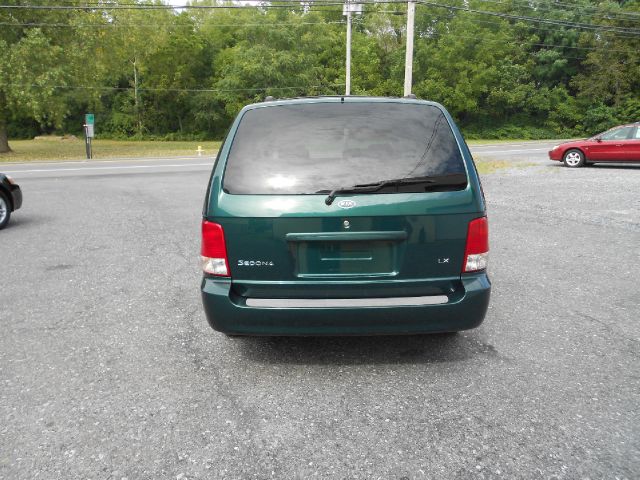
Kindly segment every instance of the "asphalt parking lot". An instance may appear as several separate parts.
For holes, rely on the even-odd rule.
[[[640,167],[595,167],[569,170],[546,160],[546,144],[474,146],[476,156],[511,160],[515,166],[482,176],[490,217],[492,302],[482,327],[453,336],[334,338],[228,338],[209,329],[199,299],[199,221],[211,160],[206,158],[137,162],[107,162],[0,166],[20,183],[26,199],[0,238],[0,479],[278,478],[399,479],[443,478],[624,479],[640,478],[640,383],[638,375],[640,344]]]

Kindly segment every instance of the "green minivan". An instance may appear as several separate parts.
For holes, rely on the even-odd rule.
[[[215,161],[206,196],[202,224],[202,262],[204,274],[201,289],[205,313],[212,328],[230,335],[355,335],[451,332],[473,328],[482,323],[488,307],[491,285],[487,275],[488,233],[485,202],[475,166],[465,141],[448,112],[437,103],[408,98],[342,97],[338,96],[275,100],[245,106],[235,119]]]

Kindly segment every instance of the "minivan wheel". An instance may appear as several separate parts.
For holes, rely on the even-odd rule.
[[[0,229],[2,229],[6,226],[9,221],[11,213],[11,209],[10,204],[7,197],[4,192],[0,191]]]
[[[583,153],[579,150],[575,149],[571,149],[564,154],[563,161],[566,166],[572,168],[582,167],[585,163],[585,158]]]

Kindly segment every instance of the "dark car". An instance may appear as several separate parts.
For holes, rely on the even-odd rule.
[[[0,229],[2,229],[8,224],[12,212],[20,208],[22,204],[22,193],[20,188],[10,176],[0,173]]]
[[[612,162],[640,162],[640,122],[618,126],[585,140],[567,142],[556,146],[548,153],[551,160],[561,161],[567,166],[572,168],[581,167],[589,163]]]
[[[303,335],[404,334],[457,331],[477,327],[484,319],[490,296],[490,282],[487,274],[488,230],[484,199],[475,165],[463,137],[445,108],[436,103],[406,98],[320,97],[266,102],[245,107],[236,118],[216,158],[205,202],[202,225],[202,255],[204,275],[201,288],[206,317],[213,328],[231,335]]]

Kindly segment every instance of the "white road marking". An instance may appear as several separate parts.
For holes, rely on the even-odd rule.
[[[171,160],[195,160],[205,158],[210,158],[214,160],[217,154],[217,151],[210,155],[203,155],[202,157],[194,156],[149,157],[147,158],[141,157],[126,157],[114,158],[107,160],[96,160],[92,159],[88,160],[48,161],[47,160],[30,162],[6,162],[0,163],[0,165],[21,166],[34,165],[67,165],[84,164],[89,165],[94,164],[111,163],[142,162],[173,161]]]
[[[57,172],[68,171],[81,171],[104,170],[134,169],[151,168],[157,168],[170,167],[177,168],[191,166],[212,166],[214,163],[194,163],[190,164],[170,164],[148,165],[122,166],[89,167],[81,168],[61,168],[39,169],[8,171],[2,172],[16,175],[26,173]]]
[[[470,150],[471,149],[476,148],[483,148],[490,147],[494,148],[503,146],[506,147],[516,147],[529,146],[533,144],[529,143],[531,144],[512,144],[506,143],[504,144],[483,144],[469,145]],[[564,141],[557,141],[556,143],[550,142],[541,142],[544,144],[555,144],[561,143]],[[536,143],[539,144],[541,143]]]
[[[549,148],[538,148],[536,149],[528,149],[510,150],[502,149],[504,150],[482,151],[479,150],[474,153],[491,154],[502,154],[519,153],[523,153],[539,151],[548,151],[551,149]],[[471,149],[471,150],[473,154],[473,149]]]

